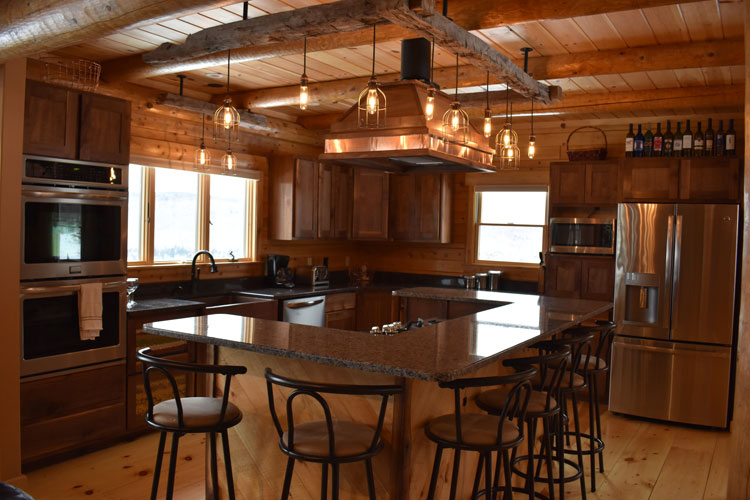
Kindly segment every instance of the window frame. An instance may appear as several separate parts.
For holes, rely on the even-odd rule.
[[[140,255],[145,260],[133,261],[128,261],[127,268],[144,267],[157,267],[185,265],[187,261],[154,261],[154,237],[155,225],[154,220],[156,168],[168,168],[137,164],[130,164],[141,167],[141,228]],[[258,179],[243,176],[237,178],[246,182],[246,211],[247,227],[245,233],[245,243],[248,255],[232,261],[227,258],[215,258],[216,263],[257,263],[258,223]],[[201,249],[208,249],[210,236],[209,226],[210,210],[210,179],[212,175],[221,175],[216,173],[192,171],[198,175],[198,186],[196,248]],[[208,262],[207,258],[201,254],[199,262]]]
[[[480,226],[537,227],[542,227],[542,253],[546,252],[548,240],[549,196],[549,188],[547,184],[509,185],[479,185],[474,187],[472,195],[473,219],[473,225],[469,253],[472,265],[493,266],[539,269],[542,264],[536,263],[509,261],[479,260],[478,256],[479,248],[479,234]],[[544,221],[541,225],[531,224],[509,224],[481,223],[481,197],[484,192],[525,192],[545,192],[545,210]]]

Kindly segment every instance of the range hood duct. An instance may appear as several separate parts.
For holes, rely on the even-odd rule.
[[[450,108],[453,98],[440,91],[435,91],[435,107],[433,119],[428,121],[424,115],[424,104],[430,88],[430,42],[423,38],[402,41],[401,81],[379,85],[387,96],[387,114],[384,128],[369,129],[359,128],[357,102],[336,122],[331,125],[330,132],[325,138],[324,152],[319,159],[350,166],[366,167],[397,172],[494,172],[497,168],[492,164],[493,152],[487,139],[470,125],[468,143],[459,143],[444,139],[441,128],[443,114]]]

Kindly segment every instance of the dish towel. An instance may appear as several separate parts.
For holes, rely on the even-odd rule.
[[[102,283],[81,284],[79,295],[79,328],[81,340],[94,340],[98,338],[102,327]]]

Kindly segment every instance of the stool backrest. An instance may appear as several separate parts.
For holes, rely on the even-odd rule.
[[[594,354],[597,359],[609,363],[613,339],[616,327],[616,323],[609,321],[603,321],[597,320],[595,326],[583,326],[567,330],[564,333],[569,336],[574,336],[590,334],[599,334],[599,342]],[[596,368],[604,368],[597,365]],[[584,365],[583,368],[585,368],[589,365]]]
[[[537,349],[539,355],[519,358],[509,358],[503,361],[503,365],[512,367],[517,371],[522,371],[536,364],[539,368],[540,389],[547,392],[545,409],[549,411],[552,407],[552,397],[559,401],[559,391],[570,359],[571,351],[569,346],[558,344],[552,341],[541,341],[531,346]]]
[[[285,432],[276,409],[274,394],[274,385],[294,389],[286,400],[286,408],[287,440],[289,451],[295,454],[294,445],[295,421],[294,400],[302,396],[308,396],[319,405],[324,415],[328,434],[329,454],[331,458],[335,457],[335,435],[330,407],[323,395],[330,394],[357,396],[380,396],[380,406],[376,428],[369,449],[364,453],[369,454],[378,450],[382,447],[381,434],[386,412],[388,398],[403,391],[403,385],[358,385],[328,384],[304,381],[283,377],[273,373],[269,367],[265,370],[269,407],[274,424],[280,439]]]
[[[592,355],[592,344],[595,334],[590,332],[573,335],[566,335],[552,341],[556,345],[569,347],[571,352],[570,361],[569,365],[570,369],[566,372],[561,387],[565,388],[568,387],[586,387],[585,379],[582,386],[576,385],[575,381],[576,371],[577,367],[588,366]]]
[[[438,382],[440,387],[454,389],[454,409],[457,440],[459,444],[464,444],[462,429],[462,404],[461,391],[468,388],[483,388],[512,385],[511,390],[507,393],[505,404],[498,415],[499,417],[497,433],[498,445],[502,444],[502,434],[503,426],[506,421],[515,421],[519,431],[519,438],[523,438],[524,428],[523,423],[532,389],[530,380],[537,372],[537,368],[529,367],[525,370],[509,375],[458,379],[451,381]]]
[[[173,372],[178,371],[194,373],[215,374],[225,375],[225,380],[221,411],[216,425],[223,421],[227,406],[231,379],[233,375],[246,373],[247,369],[243,366],[213,365],[189,363],[166,359],[153,356],[150,348],[144,348],[136,352],[136,359],[142,363],[144,382],[144,389],[147,397],[148,405],[146,419],[149,424],[157,428],[167,428],[153,421],[154,399],[151,384],[151,377],[157,373],[163,375],[168,381],[172,390],[172,396],[176,403],[179,428],[184,428],[183,410],[179,388]]]

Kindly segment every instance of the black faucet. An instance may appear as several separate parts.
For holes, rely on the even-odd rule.
[[[193,257],[191,267],[191,281],[193,292],[195,292],[200,275],[200,268],[196,269],[196,261],[199,256],[203,254],[207,255],[209,259],[211,264],[211,268],[210,272],[213,273],[219,272],[218,271],[214,258],[210,252],[206,250],[198,250]]]

